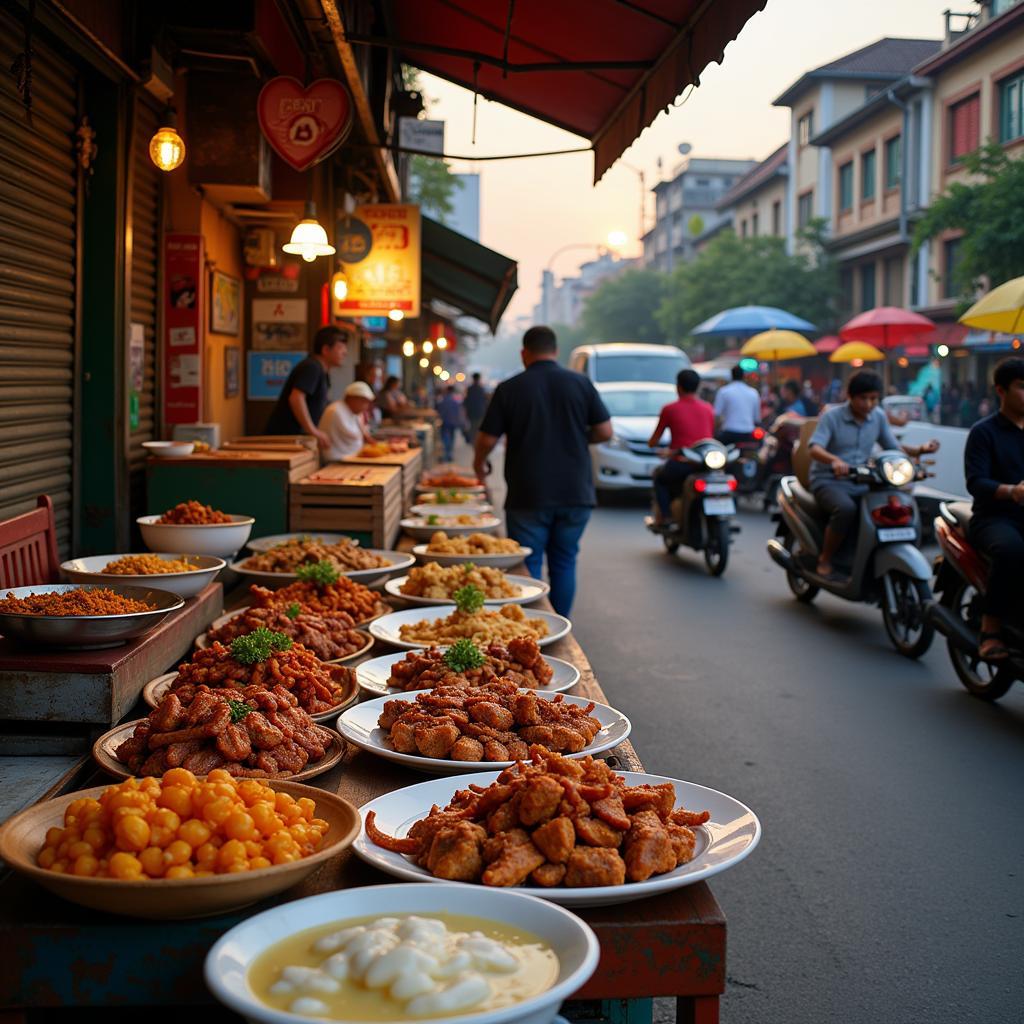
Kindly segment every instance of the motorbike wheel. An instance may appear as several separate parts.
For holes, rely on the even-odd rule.
[[[821,589],[808,581],[803,577],[787,570],[786,575],[787,583],[791,591],[798,601],[807,604],[812,603]],[[799,547],[795,537],[788,534],[784,543],[788,552],[795,557]]]
[[[981,660],[975,652],[967,652],[948,640],[947,645],[954,669],[963,686],[973,695],[993,702],[1004,696],[1015,682],[1015,676],[1007,666]],[[975,631],[979,631],[981,622],[980,597],[974,587],[964,581],[952,592],[944,595],[943,604],[962,619]]]
[[[927,583],[894,571],[887,574],[896,596],[897,609],[894,616],[884,595],[881,603],[884,626],[891,641],[899,654],[910,659],[917,659],[929,649],[934,636],[934,629],[924,618],[924,608],[932,596]]]
[[[730,536],[729,520],[720,518],[708,522],[706,544],[704,550],[704,558],[709,573],[713,576],[721,576],[727,567],[729,550]]]
[[[667,535],[663,535],[663,541],[665,549],[670,555],[675,555],[679,548],[680,542],[676,539]]]

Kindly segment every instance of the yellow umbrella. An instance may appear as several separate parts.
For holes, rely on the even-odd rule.
[[[813,345],[802,335],[794,331],[771,329],[751,337],[740,350],[741,356],[756,358],[765,361],[787,360],[814,356],[818,354]]]
[[[1024,331],[1024,276],[1007,281],[995,288],[968,309],[958,322],[973,328],[1010,334]]]
[[[829,357],[829,361],[833,363],[851,363],[858,359],[864,362],[885,360],[885,354],[877,348],[865,342],[859,341],[852,341],[840,345]]]

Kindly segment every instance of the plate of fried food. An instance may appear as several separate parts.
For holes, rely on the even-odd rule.
[[[482,493],[485,489],[471,468],[466,468],[453,465],[441,465],[423,473],[417,486],[417,491],[440,490],[450,490],[473,493]]]
[[[471,560],[474,564],[502,568],[508,568],[520,563],[533,552],[531,548],[521,546],[514,540],[477,532],[458,537],[450,537],[443,531],[436,531],[428,542],[415,545],[412,549],[416,559],[423,563],[433,561],[445,566],[461,564]]]
[[[454,604],[433,606],[430,610],[435,617],[425,617],[425,608],[413,608],[391,613],[372,622],[369,627],[371,635],[391,645],[410,649],[418,647],[449,646],[461,639],[467,639],[479,644],[510,641],[524,635],[532,635],[542,647],[561,639],[571,631],[571,621],[555,613],[524,608],[517,604],[508,604],[497,607],[485,607],[482,591],[468,584],[456,592]]]
[[[506,574],[502,569],[490,566],[478,566],[471,561],[449,566],[442,566],[435,561],[411,568],[408,575],[387,580],[384,589],[388,594],[414,604],[435,605],[452,603],[457,592],[467,585],[475,586],[483,593],[485,605],[518,604],[529,604],[543,597],[551,590],[546,582],[527,576]]]
[[[12,869],[66,900],[95,910],[151,919],[187,919],[235,910],[291,888],[350,845],[361,827],[356,807],[330,792],[285,780],[239,779],[215,768],[203,781],[180,766],[154,778],[139,779],[63,794],[27,808],[0,825],[0,858]]]
[[[67,579],[73,582],[97,584],[116,582],[132,586],[151,586],[185,598],[195,596],[209,584],[226,564],[222,558],[206,555],[169,554],[145,553],[146,554],[98,555],[72,559],[61,564],[61,571]]]
[[[437,647],[392,653],[365,661],[355,669],[358,686],[367,693],[378,696],[437,687],[474,687],[500,680],[510,680],[518,687],[552,693],[568,691],[579,681],[580,673],[572,663],[543,655],[535,637],[521,636],[505,644],[496,643],[480,646],[464,639],[445,649]]]
[[[356,627],[361,627],[393,609],[378,593],[338,572],[331,565],[319,565],[302,571],[303,578],[276,589],[266,588],[258,584],[250,585],[251,607],[267,608],[276,607],[288,608],[297,603],[302,610],[322,615],[349,615]],[[235,611],[214,621],[214,628],[220,627]]]
[[[250,550],[256,552],[263,552],[287,543],[298,540],[305,540],[325,545],[330,545],[345,541],[352,541],[347,534],[318,531],[301,531],[264,536],[254,539],[250,539],[246,546]]]
[[[437,511],[422,515],[403,518],[400,522],[401,529],[412,538],[418,540],[430,540],[436,532],[443,531],[449,538],[475,533],[492,533],[501,527],[501,519],[494,515],[468,512],[459,512],[454,509],[448,513]]]
[[[365,829],[352,848],[362,860],[394,876],[409,880],[507,887],[572,907],[611,905],[667,892],[713,876],[742,861],[758,845],[761,823],[748,807],[728,795],[689,782],[638,772],[614,772],[605,762],[588,757],[572,759],[534,747],[531,763],[520,762],[499,772],[437,778],[383,795],[360,808]]]
[[[476,687],[441,687],[382,697],[350,707],[340,717],[336,726],[344,738],[362,749],[429,774],[450,774],[472,770],[498,770],[530,757],[531,747],[537,746],[575,758],[606,751],[627,739],[631,728],[629,720],[618,711],[585,698],[520,689],[510,680],[499,680]]]
[[[409,514],[415,517],[423,517],[434,515],[449,517],[457,514],[480,515],[493,514],[494,510],[493,505],[483,500],[482,496],[464,492],[437,492],[445,497],[438,500],[433,493],[420,495],[415,504],[410,507]]]
[[[229,559],[245,545],[255,521],[254,517],[227,513],[195,500],[187,500],[160,514],[147,515],[136,518],[144,543],[153,552],[178,552],[185,551]]]
[[[307,574],[314,566],[327,565],[338,574],[369,584],[415,563],[415,557],[399,551],[363,548],[349,538],[326,545],[310,538],[300,537],[261,551],[232,563],[230,567],[233,571],[266,584],[279,585],[295,580],[308,578]]]

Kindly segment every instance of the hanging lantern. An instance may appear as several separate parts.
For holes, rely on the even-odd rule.
[[[336,301],[341,302],[347,297],[348,291],[348,283],[346,275],[343,270],[339,270],[333,275],[331,283],[332,295]]]
[[[158,129],[152,138],[149,145],[149,154],[156,167],[165,172],[169,172],[177,168],[183,163],[186,152],[185,143],[176,129],[176,118],[173,110],[169,108],[164,118],[164,125]]]
[[[307,262],[314,262],[318,256],[333,255],[336,250],[328,241],[326,231],[316,218],[315,205],[311,200],[306,202],[304,212],[304,218],[294,227],[290,240],[281,247],[285,253],[300,255]]]

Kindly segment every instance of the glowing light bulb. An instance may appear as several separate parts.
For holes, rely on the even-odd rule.
[[[347,278],[344,271],[337,271],[332,278],[332,292],[335,299],[340,302],[346,298],[348,293],[348,285]]]
[[[399,322],[403,320],[405,315],[403,311],[394,307],[388,313],[388,318],[394,322]]]
[[[443,371],[441,365],[433,365],[433,372],[436,376],[440,376]]]
[[[402,350],[403,356],[410,357],[415,353],[415,343],[410,339],[408,339],[403,343]]]
[[[450,378],[450,374],[446,369],[440,373],[439,377],[442,382],[447,382]]]
[[[458,372],[455,376],[456,382],[464,382],[466,378],[464,373]]]
[[[432,342],[428,340],[423,342],[422,350],[425,354],[430,355],[434,350],[434,346]]]
[[[281,247],[284,252],[301,256],[305,262],[314,262],[318,256],[334,254],[336,250],[328,241],[326,231],[315,217],[315,205],[311,202],[306,202],[304,218],[296,225],[288,242]]]
[[[429,359],[423,356],[419,361],[420,368],[425,369],[430,365]]]
[[[448,341],[446,337],[442,335],[436,341],[436,345],[439,350],[445,350],[448,346]]]
[[[186,151],[185,145],[181,137],[173,127],[166,126],[159,129],[152,138],[149,147],[149,154],[153,162],[160,170],[168,172],[180,166],[184,160]]]

